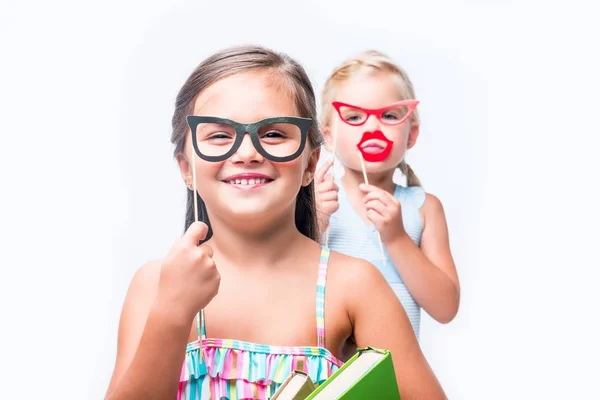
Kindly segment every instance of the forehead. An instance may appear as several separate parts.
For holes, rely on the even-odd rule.
[[[212,116],[231,119],[243,123],[250,123],[266,118],[284,116],[299,116],[291,91],[283,77],[278,73],[267,71],[251,71],[245,73],[237,74],[224,78],[214,83],[201,92],[197,97],[194,103],[194,115]]]
[[[378,109],[404,99],[401,93],[398,78],[389,72],[373,70],[365,70],[353,76],[340,86],[335,96],[335,100],[365,108]]]

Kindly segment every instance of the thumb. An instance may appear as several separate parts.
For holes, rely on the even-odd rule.
[[[204,222],[198,221],[191,224],[184,235],[184,240],[188,240],[197,246],[200,241],[206,238],[208,231],[208,226]]]

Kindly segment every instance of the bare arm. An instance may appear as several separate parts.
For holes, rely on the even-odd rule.
[[[116,363],[106,397],[111,400],[160,399],[173,399],[176,395],[187,341],[192,321],[175,312],[166,305],[155,301],[160,273],[160,263],[154,262],[144,266],[134,276],[126,297],[121,316],[119,328]]]
[[[206,306],[218,292],[220,277],[213,259],[213,251],[208,245],[198,245],[199,241],[205,238],[209,227],[201,222],[194,222],[188,229],[183,237],[174,244],[164,260],[145,265],[136,274],[130,286],[123,309],[120,323],[116,364],[106,397],[111,400],[162,399],[171,399],[176,396],[187,342],[195,313]]]
[[[362,260],[353,259],[347,263],[348,277],[347,287],[349,314],[354,327],[354,338],[359,348],[372,347],[390,350],[402,400],[423,399],[433,400],[446,399],[445,393],[422,353],[409,320],[401,304],[382,275],[373,265]]]
[[[451,322],[458,312],[460,297],[460,290],[458,277],[455,265],[450,251],[448,229],[442,204],[435,196],[427,194],[426,201],[421,210],[424,223],[420,249],[406,233],[396,236],[390,243],[386,244],[387,252],[409,291],[419,305],[438,322],[445,323]]]

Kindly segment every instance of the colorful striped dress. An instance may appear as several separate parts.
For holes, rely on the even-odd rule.
[[[187,345],[186,355],[181,374],[177,400],[224,399],[230,400],[239,399],[269,399],[293,370],[297,369],[305,371],[317,385],[323,382],[344,364],[325,348],[324,306],[327,268],[330,250],[322,246],[316,293],[316,310],[317,346],[293,347],[272,346],[229,339],[219,339],[207,338],[203,313],[197,317],[197,329],[199,339]],[[202,361],[199,359],[202,350]]]

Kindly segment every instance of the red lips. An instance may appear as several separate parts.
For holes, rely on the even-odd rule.
[[[361,141],[357,145],[357,146],[363,157],[365,161],[370,162],[380,162],[386,159],[390,154],[392,149],[393,141],[389,140],[380,130],[372,132],[365,132],[362,137]],[[385,142],[385,147],[379,152],[374,153],[370,152],[366,152],[363,146],[364,143],[372,139],[376,139]]]

